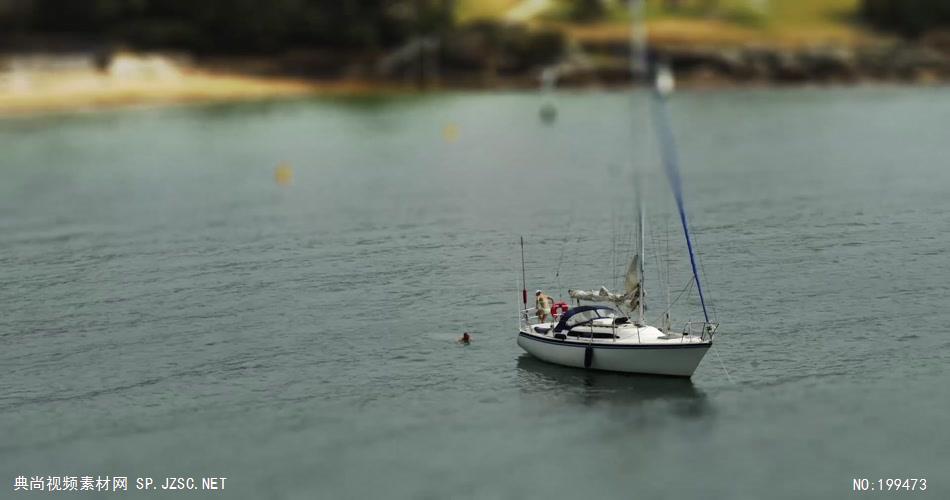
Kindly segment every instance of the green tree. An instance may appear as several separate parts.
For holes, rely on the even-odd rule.
[[[449,0],[271,0],[264,2],[257,0],[0,0],[0,37],[21,34],[71,34],[97,40],[121,42],[147,47],[173,47],[209,52],[272,52],[291,46],[316,46],[358,48],[378,48],[396,45],[417,34],[438,32],[451,28],[453,3]]]
[[[896,32],[906,36],[914,37],[932,29],[944,29],[950,27],[950,2],[943,0],[863,0],[861,7],[861,14],[871,25],[878,28]]]

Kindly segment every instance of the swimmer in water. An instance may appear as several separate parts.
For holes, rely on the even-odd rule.
[[[461,338],[458,339],[458,343],[466,345],[470,344],[471,338],[468,332],[464,332]]]

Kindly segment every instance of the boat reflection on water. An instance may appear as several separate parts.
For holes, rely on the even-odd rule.
[[[567,403],[576,403],[587,405],[621,406],[625,408],[648,403],[669,403],[673,414],[688,418],[698,417],[710,413],[711,409],[704,393],[696,388],[691,380],[687,378],[644,375],[579,369],[550,364],[524,353],[517,361],[519,383],[523,392],[562,400]]]

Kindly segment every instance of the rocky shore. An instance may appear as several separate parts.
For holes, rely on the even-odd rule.
[[[664,61],[674,69],[678,81],[693,85],[726,85],[765,84],[788,85],[812,83],[825,84],[847,84],[869,82],[928,83],[950,82],[950,53],[928,45],[903,42],[893,42],[858,46],[824,45],[792,47],[753,45],[728,47],[678,46],[658,46],[652,55],[655,59]],[[563,84],[572,85],[601,81],[620,83],[630,80],[629,64],[623,46],[600,45],[587,48],[586,52],[600,63],[566,73]]]

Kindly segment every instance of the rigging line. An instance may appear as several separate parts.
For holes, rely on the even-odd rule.
[[[581,237],[579,236],[575,239],[571,239],[567,242],[569,243],[573,242],[575,247],[577,248],[577,252],[572,262],[577,262],[579,257]],[[559,274],[561,265],[559,264],[556,276],[557,285],[559,290],[563,289],[560,281]],[[569,298],[565,300],[569,300]]]
[[[526,309],[527,299],[526,276],[525,266],[524,251],[524,240],[522,235],[520,238],[521,253],[522,275],[522,294],[523,304]]]
[[[643,323],[646,304],[646,278],[644,269],[645,255],[645,210],[644,195],[642,187],[642,175],[638,170],[634,175],[636,185],[635,190],[637,201],[637,212],[638,218],[637,222],[638,262],[638,267],[637,271],[639,278],[639,282],[637,287],[638,293],[638,321]]]
[[[614,229],[615,230],[613,239],[615,248],[615,259],[612,271],[614,276],[621,274],[625,271],[624,263],[626,256],[625,257],[624,243],[623,226],[618,217],[618,222]],[[615,280],[614,287],[620,286]]]
[[[636,255],[636,250],[634,244],[635,227],[631,223],[627,227],[627,231],[626,244],[628,249],[627,254],[627,261],[630,261],[635,253]]]
[[[574,258],[571,262],[578,262],[580,257],[581,249],[581,240],[582,236],[579,235],[577,240],[576,251]]]
[[[716,301],[712,300],[712,298],[710,295],[710,308],[712,309],[713,315],[714,320],[718,322],[718,313],[716,307]],[[706,280],[707,275],[704,269],[702,254],[698,252],[698,256],[700,263],[700,271],[702,275],[704,280]]]
[[[675,141],[672,130],[667,98],[665,98],[658,89],[653,92],[652,107],[655,117],[654,122],[657,126],[658,136],[662,153],[662,157],[668,180],[671,186],[679,213],[681,223],[689,254],[691,267],[696,283],[698,293],[703,311],[705,322],[710,322],[695,257],[691,235],[688,224],[682,190],[682,184],[679,172],[679,163]]]
[[[616,258],[613,271],[614,277],[614,288],[619,291],[621,286],[619,283],[622,281],[621,276],[625,276],[625,272],[626,270],[624,264],[627,259],[627,251],[625,251],[625,244],[624,225],[622,220],[619,216],[615,230],[615,252]]]
[[[684,294],[686,294],[691,290],[695,280],[691,276],[687,283],[684,287],[672,302],[671,301],[666,310],[660,313],[659,319],[662,319],[663,315],[671,311],[672,308]]]
[[[622,218],[618,222],[618,233],[619,235],[617,243],[618,247],[618,258],[616,274],[618,275],[618,282],[617,286],[618,290],[625,287],[625,279],[627,268],[632,258],[627,227]]]
[[[666,295],[668,309],[670,306],[670,286],[672,278],[671,271],[670,241],[669,221],[668,217],[665,222],[665,254],[666,272],[667,280],[666,284],[667,290],[667,297]]]
[[[570,237],[565,235],[565,241],[562,247],[558,261],[555,276],[559,276],[559,272],[562,264],[566,248],[570,241]],[[568,228],[568,235],[570,235],[573,216],[573,210],[571,213],[571,219],[569,219]]]
[[[710,348],[716,356],[724,373],[731,384],[736,385],[734,381],[725,366],[718,352],[713,345]]]
[[[609,252],[608,259],[605,259],[606,264],[608,269],[606,271],[603,275],[604,279],[602,282],[603,286],[611,285],[611,275],[613,274],[614,268],[613,262],[614,256],[614,247],[612,242]],[[611,232],[613,233],[614,221],[614,216],[612,212],[610,221],[612,230]],[[615,235],[612,235],[612,238],[615,238]]]
[[[556,284],[558,292],[561,290],[561,264],[564,260],[564,252],[567,248],[571,241],[571,238],[568,236],[564,236],[564,243],[561,247],[561,256],[557,260],[557,269],[554,270],[554,280]]]
[[[703,291],[696,265],[683,199],[676,146],[669,115],[668,102],[658,85],[654,85],[650,106],[654,116],[653,122],[660,144],[660,158],[665,170],[674,195],[687,245],[691,265],[702,307],[705,321],[709,322]],[[629,0],[629,8],[633,18],[630,41],[631,51],[631,75],[648,74],[646,49],[647,39],[647,29],[643,13],[644,0]]]
[[[624,224],[621,218],[617,229],[619,233],[618,244],[618,259],[615,271],[615,275],[625,283],[625,279],[627,268],[632,259],[635,252],[633,248],[632,235],[632,229],[626,224]]]
[[[614,227],[611,228],[613,233],[611,237],[613,246],[613,250],[612,254],[613,258],[613,264],[611,264],[610,273],[613,277],[613,286],[615,291],[619,291],[619,274],[623,272],[621,269],[623,257],[620,254],[620,237],[616,236],[620,233],[620,229],[623,225],[620,221],[620,216],[615,213],[614,216],[614,221],[610,224]]]
[[[664,240],[665,251],[664,258],[666,278],[665,288],[666,292],[665,296],[667,312],[665,314],[665,321],[664,325],[669,330],[671,329],[672,321],[670,317],[670,311],[672,307],[671,300],[671,283],[672,279],[670,261],[671,263],[670,248],[669,225],[669,218],[667,217],[664,222],[665,229]]]
[[[707,273],[705,272],[702,254],[703,253],[697,252],[700,264],[700,271],[704,280],[708,283],[707,277]],[[712,310],[714,319],[718,323],[718,312],[716,306],[716,302],[710,294],[710,306]],[[696,239],[698,244],[698,236]]]
[[[569,235],[572,234],[572,228],[575,214],[573,208],[574,204],[572,201],[570,215],[567,228],[568,230],[565,236],[565,241],[562,247],[557,266],[556,268],[555,279],[558,292],[562,289],[559,277],[559,275],[565,253],[566,250],[572,240]]]
[[[560,281],[559,276],[556,275],[555,279],[556,293],[557,293],[559,297],[561,297],[561,293],[562,287]]]
[[[616,254],[617,248],[617,226],[616,217],[612,210],[611,224],[611,228],[612,246],[611,244],[610,272],[608,276],[608,282],[616,291],[617,258]]]
[[[517,306],[517,299],[516,301],[516,306],[518,307],[518,311],[517,315],[519,332],[522,326],[522,316],[526,316],[526,314],[523,310],[523,306]],[[515,276],[516,286],[516,291],[517,289],[517,279]],[[521,298],[520,296],[516,298]],[[521,295],[520,293],[517,295]]]
[[[660,283],[667,295],[669,295],[668,290],[669,285],[668,281],[663,280],[661,265],[660,264],[659,253],[657,250],[659,247],[659,242],[657,237],[656,232],[651,225],[651,239],[653,242],[653,253],[654,255],[657,273],[658,283]]]
[[[653,253],[656,269],[657,283],[665,289],[665,285],[663,284],[662,271],[660,265],[659,256],[659,252],[655,250],[658,248],[658,241],[657,241],[655,229],[651,226],[650,234],[652,243]]]
[[[621,283],[625,283],[626,265],[629,260],[625,248],[624,224],[622,218],[618,216],[615,234],[615,251],[616,259],[614,265],[614,288],[619,291],[622,287]]]
[[[574,261],[572,262],[577,262],[577,258],[580,254],[580,246],[581,238],[579,235],[576,239],[573,238],[569,238],[565,247],[570,246],[571,242],[578,248],[577,252],[574,256]],[[557,271],[554,275],[555,280],[557,280],[557,285],[558,289],[561,289],[561,263],[559,262],[557,266]],[[561,254],[563,255],[566,248],[561,248]]]

